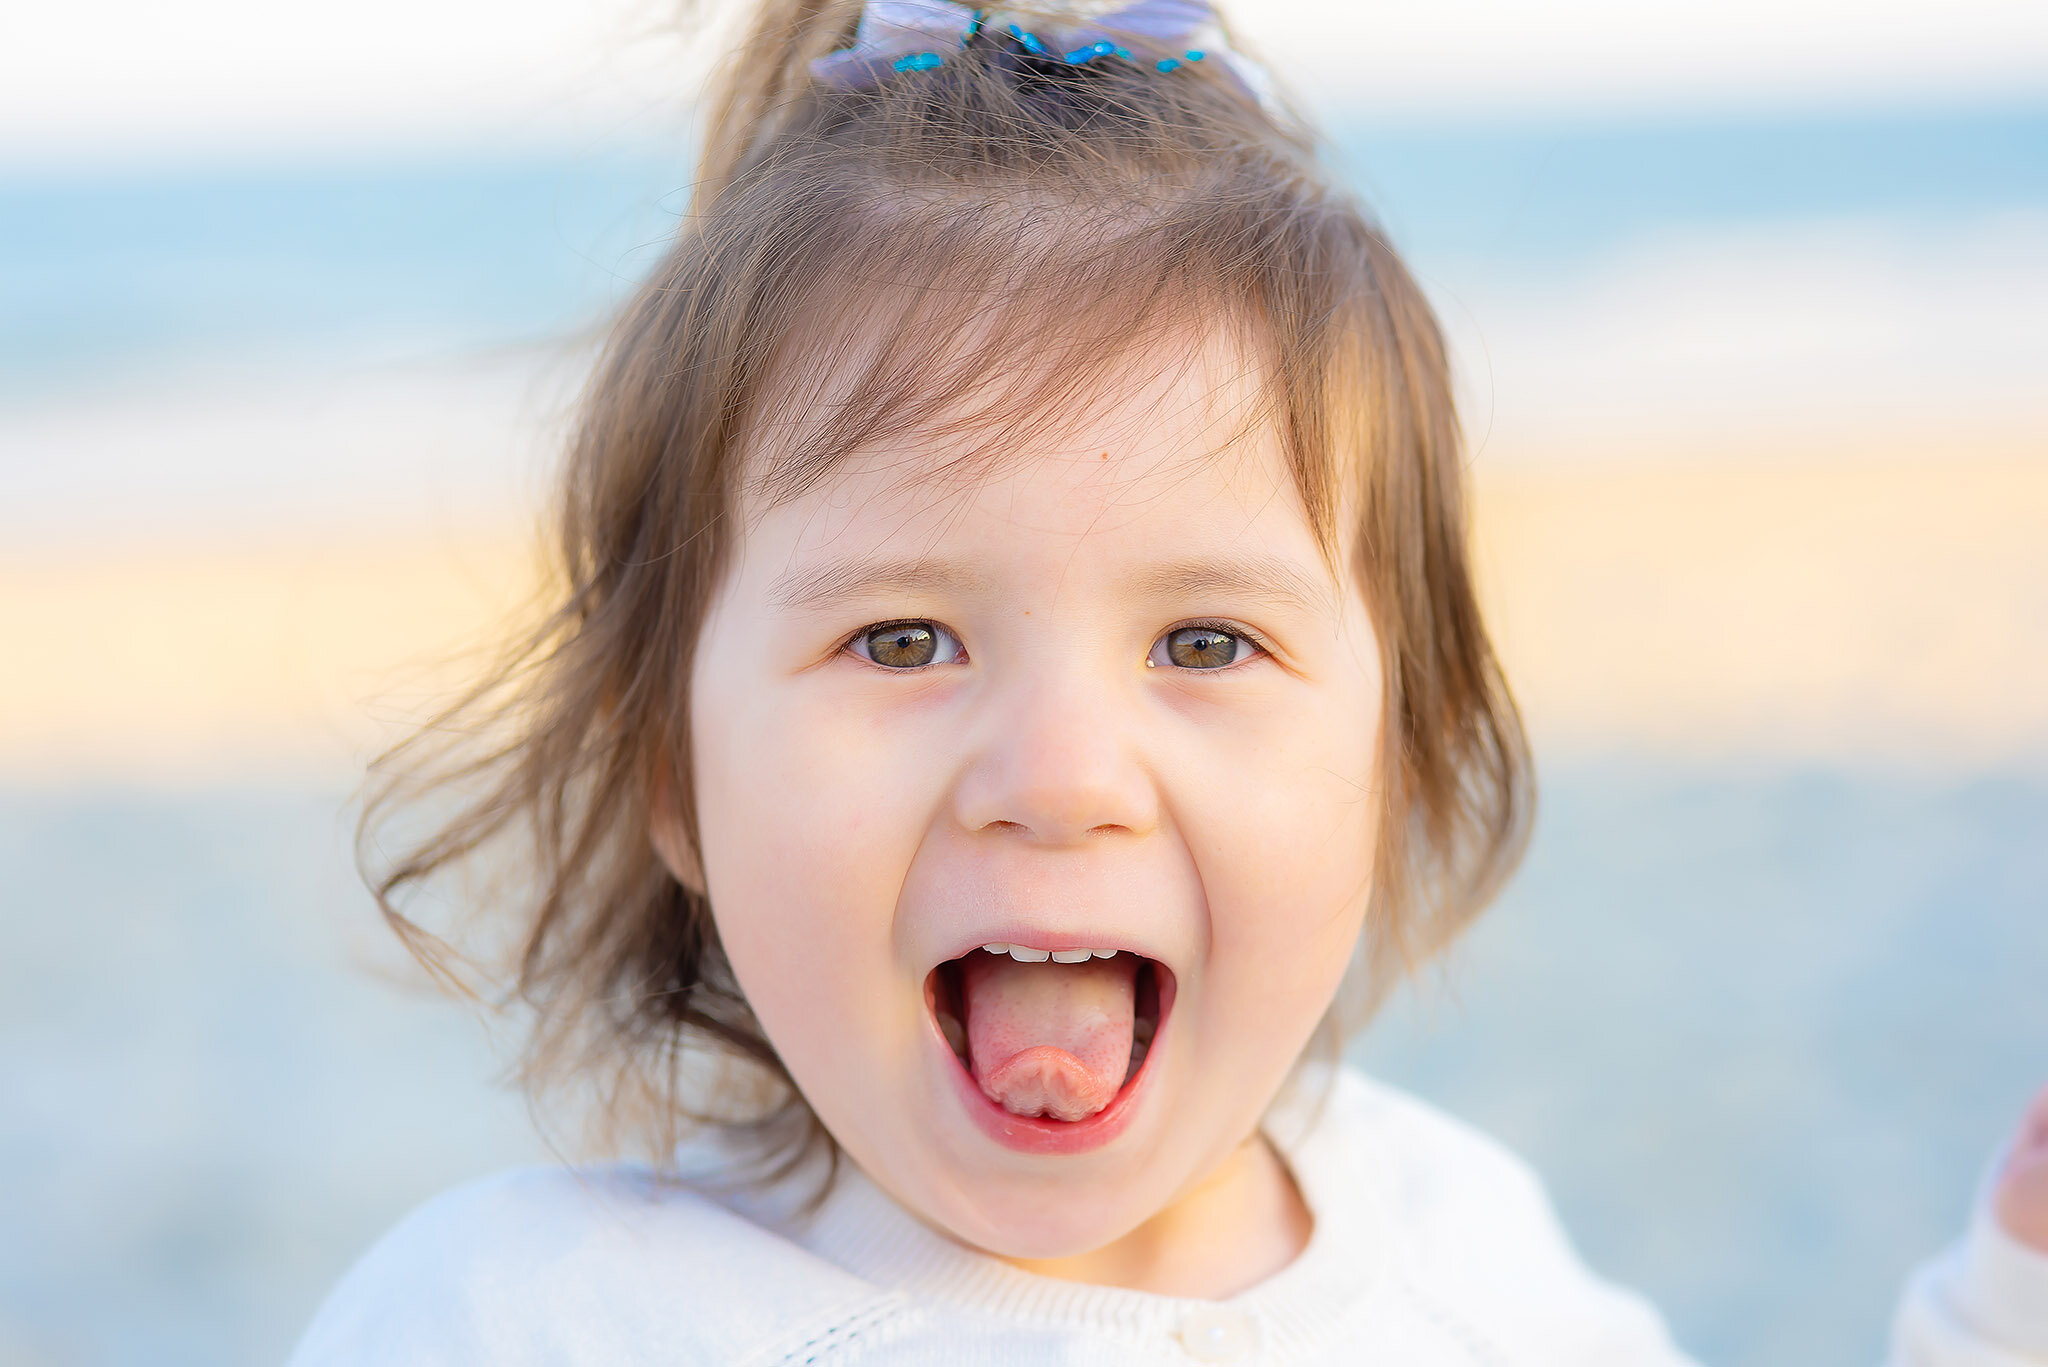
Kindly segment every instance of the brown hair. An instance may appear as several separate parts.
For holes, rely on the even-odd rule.
[[[478,687],[378,763],[363,845],[421,797],[460,799],[431,834],[367,876],[390,923],[430,968],[448,972],[452,948],[400,911],[400,897],[483,850],[516,847],[531,906],[489,909],[511,941],[504,1001],[532,1016],[521,1076],[530,1087],[595,1086],[601,1117],[663,1156],[690,1122],[753,1125],[787,1163],[828,1144],[737,990],[704,895],[671,877],[647,834],[660,799],[696,845],[687,718],[692,651],[730,550],[742,496],[784,497],[817,481],[839,456],[915,425],[1007,433],[1072,412],[1113,364],[1201,330],[1226,329],[1262,362],[1269,403],[1310,518],[1327,549],[1348,544],[1383,650],[1382,817],[1359,1003],[1444,946],[1479,912],[1521,855],[1533,795],[1523,731],[1480,620],[1466,559],[1460,440],[1442,336],[1419,289],[1359,206],[1324,172],[1307,128],[1197,64],[1169,74],[1118,60],[1070,68],[984,34],[930,69],[855,91],[814,82],[809,61],[849,43],[860,8],[853,0],[768,0],[716,93],[693,200],[665,259],[625,309],[588,391],[559,492],[559,599]],[[742,1106],[729,1084],[743,1074],[761,1083]],[[715,1084],[696,1060],[740,1062]]]

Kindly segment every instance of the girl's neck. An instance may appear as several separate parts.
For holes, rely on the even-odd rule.
[[[1261,1134],[1230,1154],[1209,1176],[1168,1207],[1118,1240],[1086,1254],[1047,1260],[1008,1259],[1019,1268],[1039,1275],[1173,1296],[1215,1299],[1229,1298],[1270,1277],[1294,1260],[1307,1245],[1314,1221],[1286,1165]]]

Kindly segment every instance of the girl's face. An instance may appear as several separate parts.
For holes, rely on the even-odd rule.
[[[1358,937],[1371,880],[1382,681],[1375,635],[1361,596],[1321,556],[1273,432],[1234,430],[1259,381],[1233,355],[1215,354],[1127,386],[1072,432],[1004,453],[991,476],[969,488],[932,473],[962,449],[929,439],[843,465],[794,502],[754,509],[699,641],[691,714],[705,887],[740,986],[803,1094],[850,1157],[905,1206],[966,1242],[1013,1259],[1053,1259],[1103,1249],[1189,1194],[1246,1143],[1331,999]]]

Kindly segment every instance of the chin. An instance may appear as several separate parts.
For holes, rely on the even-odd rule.
[[[1051,1186],[1043,1182],[1014,1181],[998,1184],[1001,1189],[957,1190],[946,1194],[945,1209],[927,1211],[925,1216],[965,1243],[1000,1258],[1023,1261],[1051,1261],[1084,1256],[1102,1249],[1134,1231],[1170,1202],[1171,1190],[1154,1193],[1147,1187],[1107,1174],[1099,1179],[1080,1178]]]

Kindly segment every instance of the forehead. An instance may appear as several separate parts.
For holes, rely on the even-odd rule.
[[[772,568],[785,585],[811,565],[885,556],[900,563],[935,557],[970,560],[994,572],[1042,572],[1065,577],[1094,565],[1114,572],[1210,557],[1290,562],[1302,578],[1328,568],[1294,481],[1277,425],[1269,380],[1257,358],[1225,335],[1185,333],[1095,367],[1089,384],[1070,386],[1066,408],[1003,414],[1002,406],[1014,393],[994,376],[983,393],[964,396],[957,412],[928,412],[832,460],[793,490],[753,479],[742,501],[742,554],[753,577]],[[787,422],[771,433],[757,457],[763,469],[775,469],[774,439],[802,439]]]

